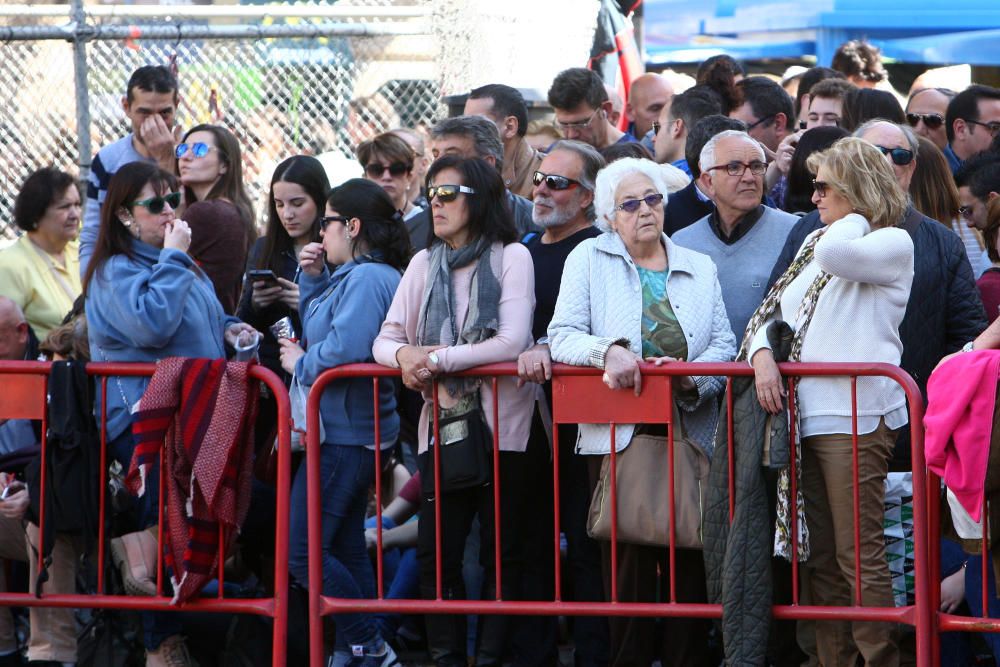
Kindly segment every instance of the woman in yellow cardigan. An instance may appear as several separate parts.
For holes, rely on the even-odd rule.
[[[14,223],[25,233],[12,245],[0,252],[0,295],[9,297],[21,307],[28,322],[40,339],[44,339],[50,330],[61,324],[81,290],[77,240],[81,216],[81,198],[73,177],[55,168],[47,167],[33,172],[24,183],[17,196],[14,207]]]

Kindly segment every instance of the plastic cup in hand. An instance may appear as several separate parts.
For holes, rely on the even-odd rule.
[[[235,351],[235,361],[243,362],[247,362],[258,359],[259,334],[255,332],[242,331],[237,337],[236,343],[234,347]]]

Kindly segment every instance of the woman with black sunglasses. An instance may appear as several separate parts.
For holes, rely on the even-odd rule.
[[[182,218],[192,229],[192,244],[189,251],[214,284],[217,296],[226,313],[232,314],[236,312],[242,286],[243,270],[250,247],[257,236],[253,207],[243,181],[242,157],[238,141],[230,131],[220,126],[203,124],[190,129],[176,148],[177,168],[183,188],[185,207]]]
[[[187,252],[191,244],[191,229],[175,215],[181,199],[176,177],[151,163],[135,162],[124,165],[110,180],[97,240],[83,283],[91,359],[100,362],[154,362],[172,356],[217,359],[225,357],[225,342],[234,345],[241,333],[255,333],[253,328],[225,314],[210,280]],[[129,590],[155,594],[155,571],[147,572],[144,563],[156,563],[157,540],[141,529],[157,524],[158,473],[154,471],[146,479],[146,490],[138,502],[138,531],[112,541],[112,554]],[[116,377],[109,380],[106,397],[108,452],[127,470],[135,447],[132,431],[132,415],[149,382],[149,377]],[[185,654],[178,618],[169,614],[144,612],[145,645],[151,661],[167,659],[163,656]]]
[[[417,253],[408,266],[373,349],[377,363],[401,369],[404,385],[423,394],[424,402],[419,421],[418,436],[424,507],[434,507],[433,459],[428,447],[432,439],[434,385],[437,379],[441,420],[451,424],[439,432],[442,442],[493,458],[493,382],[451,376],[454,372],[489,363],[512,362],[533,343],[531,329],[534,300],[534,271],[529,251],[518,243],[505,188],[497,171],[484,160],[445,156],[432,163],[427,179],[434,238],[430,248]],[[462,569],[466,538],[477,515],[480,523],[480,561],[484,568],[484,599],[495,598],[494,512],[500,512],[503,599],[519,599],[523,527],[531,520],[524,505],[523,481],[530,466],[546,464],[548,453],[526,450],[536,391],[529,385],[518,387],[516,377],[503,377],[496,380],[497,397],[502,408],[498,427],[500,508],[494,508],[490,466],[476,467],[467,484],[450,484],[444,468],[441,477],[441,590],[446,599],[465,598]],[[428,643],[437,665],[466,666],[465,616],[427,615]],[[509,645],[509,618],[488,615],[480,620],[476,664],[500,664]],[[436,597],[435,530],[434,513],[429,511],[419,523],[418,548],[421,594],[428,599]]]

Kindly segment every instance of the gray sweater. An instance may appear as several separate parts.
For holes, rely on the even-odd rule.
[[[764,298],[770,273],[783,247],[789,232],[799,218],[794,215],[764,206],[763,214],[746,235],[730,245],[723,242],[712,230],[707,216],[674,234],[672,240],[679,245],[699,252],[709,256],[717,266],[719,281],[729,321],[738,343],[742,340],[745,329],[751,317]]]

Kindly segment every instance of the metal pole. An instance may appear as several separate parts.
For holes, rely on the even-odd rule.
[[[89,178],[92,154],[90,131],[91,121],[89,105],[89,91],[87,78],[88,68],[86,52],[86,19],[82,0],[72,0],[74,66],[74,72],[76,99],[77,139],[79,175],[79,180],[84,191]]]

